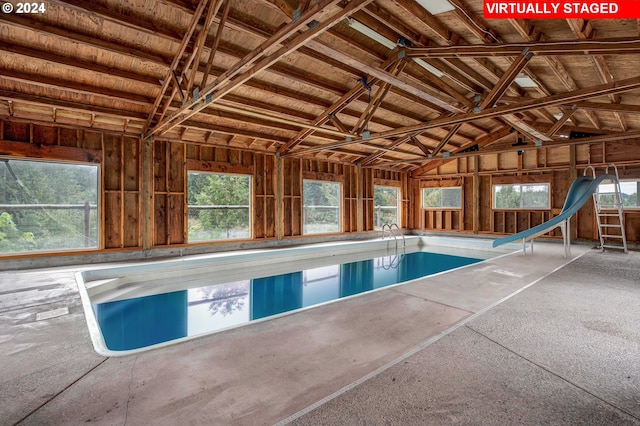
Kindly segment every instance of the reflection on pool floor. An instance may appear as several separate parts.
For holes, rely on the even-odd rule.
[[[279,275],[201,287],[184,290],[92,305],[108,350],[119,351],[137,349],[185,337],[209,333],[247,323],[251,321],[303,308],[449,270],[477,262],[482,259],[425,252],[415,252],[388,256],[342,264],[326,266]]]

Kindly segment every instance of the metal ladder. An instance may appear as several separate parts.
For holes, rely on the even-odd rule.
[[[605,174],[609,174],[609,168],[612,167],[615,172],[615,179],[611,179],[613,186],[613,191],[609,192],[601,192],[599,187],[593,194],[593,198],[600,241],[600,248],[602,252],[606,248],[623,250],[625,254],[628,252],[623,213],[623,203],[621,193],[618,170],[614,164],[611,164],[606,167]],[[613,203],[602,204],[601,196],[608,196],[612,197]],[[590,168],[595,179],[595,169],[591,166],[587,166],[584,173],[585,176]],[[615,214],[611,210],[616,210]]]
[[[404,248],[406,247],[406,243],[404,235],[401,231],[399,227],[396,223],[388,224],[390,223],[385,223],[382,227],[382,234],[381,239],[385,239],[385,229],[389,228],[388,229],[389,235],[394,238],[396,249],[397,251],[398,245],[398,240],[396,232],[394,230],[394,226],[398,233],[402,239],[402,247]]]

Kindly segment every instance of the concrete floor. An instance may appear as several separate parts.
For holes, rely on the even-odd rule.
[[[573,246],[573,259],[563,259],[561,244],[537,243],[533,257],[516,253],[441,275],[183,343],[130,356],[105,358],[93,352],[72,268],[0,273],[0,424],[145,424],[270,425],[279,423],[340,425],[371,424],[640,424],[640,253],[602,253],[585,246]],[[37,317],[58,308],[63,315],[37,321]]]

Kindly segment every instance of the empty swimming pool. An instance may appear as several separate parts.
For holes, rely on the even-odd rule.
[[[318,252],[306,253],[298,249],[270,250],[255,253],[251,261],[224,256],[206,257],[158,264],[155,268],[144,265],[83,272],[79,278],[85,311],[96,350],[104,355],[116,355],[167,344],[265,319],[419,278],[475,263],[493,255],[486,252],[456,250],[463,255],[429,251],[417,244],[411,244],[405,249],[397,250],[387,242],[384,250],[365,251],[358,245],[359,253],[353,254],[354,248],[349,246],[338,246],[321,257]],[[273,260],[289,250],[293,250],[279,261]]]

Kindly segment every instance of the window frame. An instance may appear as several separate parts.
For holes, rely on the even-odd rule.
[[[253,182],[254,178],[253,174],[243,173],[223,172],[192,169],[187,171],[185,199],[186,213],[186,234],[185,236],[187,244],[203,244],[221,242],[229,242],[253,239],[254,232],[253,225],[254,204],[255,206]],[[248,178],[248,184],[249,194],[248,199],[249,203],[248,208],[249,217],[248,230],[248,237],[227,238],[190,240],[189,223],[190,214],[189,195],[189,178],[190,174],[216,175],[229,176],[239,176]]]
[[[621,185],[625,182],[632,182],[636,184],[636,197],[638,197],[640,186],[640,178],[635,179],[620,179],[619,181]],[[622,207],[624,211],[640,211],[640,199],[636,198],[636,206],[624,206],[624,201]],[[617,210],[617,208],[612,206],[604,205],[602,207],[603,210]],[[607,184],[601,183],[600,186],[605,185],[613,185],[613,183],[609,183]]]
[[[491,193],[492,201],[492,211],[546,211],[551,210],[551,199],[552,195],[550,182],[536,182],[534,183],[504,183],[492,184],[492,189]],[[525,186],[547,186],[547,207],[529,207],[523,206],[522,190],[521,188]],[[498,186],[520,186],[520,207],[509,208],[507,207],[496,207],[496,190],[494,189]]]
[[[95,210],[95,234],[95,245],[83,247],[61,248],[8,252],[6,253],[0,252],[0,258],[12,256],[27,256],[37,254],[49,254],[84,252],[89,252],[104,249],[104,243],[103,230],[104,224],[103,189],[103,175],[102,164],[98,162],[77,161],[72,159],[61,158],[44,158],[22,157],[0,156],[0,162],[20,162],[43,163],[59,165],[90,167],[94,167],[96,175],[96,189],[95,209],[92,205],[89,210]],[[38,203],[42,205],[47,203]]]
[[[464,205],[464,191],[462,186],[456,185],[450,186],[427,186],[421,188],[420,197],[420,205],[422,210],[427,210],[431,211],[438,210],[462,210]],[[460,189],[460,206],[453,207],[449,206],[442,206],[442,196],[440,196],[440,206],[436,207],[425,207],[424,203],[425,199],[425,195],[424,193],[427,189],[432,190],[436,189],[442,191],[442,190],[455,189]]]
[[[302,181],[302,195],[301,200],[302,204],[301,227],[303,236],[316,235],[323,235],[339,233],[343,233],[343,225],[344,221],[342,215],[344,210],[343,201],[343,192],[344,190],[342,182],[338,181],[317,179],[303,178]],[[339,190],[338,213],[338,231],[318,232],[312,232],[310,233],[305,231],[306,218],[305,195],[304,187],[306,181],[313,182],[319,182],[325,184],[334,184],[338,185]]]
[[[394,223],[400,226],[399,222],[401,218],[401,189],[399,186],[387,185],[382,185],[374,184],[374,204],[373,208],[374,208],[373,214],[374,226],[374,230],[381,230],[382,226],[378,227],[376,224],[376,213],[375,196],[375,192],[376,188],[380,188],[393,189],[396,191],[396,218]],[[379,206],[382,207],[391,207],[389,206]]]

